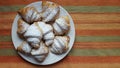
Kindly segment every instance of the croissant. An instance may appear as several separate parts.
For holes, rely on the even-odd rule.
[[[33,55],[35,59],[41,62],[46,58],[49,52],[49,51],[45,44],[41,41],[40,46],[38,49],[32,49],[31,54],[32,55]]]
[[[45,40],[45,44],[48,46],[49,46],[53,43],[54,37],[53,29],[51,25],[43,23],[44,22],[37,22],[39,26],[40,27],[41,27],[43,34],[43,39]]]
[[[31,53],[31,48],[28,43],[24,41],[25,42],[23,42],[17,47],[17,51],[28,54]]]
[[[69,17],[67,16],[62,16],[55,20],[55,23],[53,23],[53,28],[56,36],[57,35],[63,35],[67,33],[68,33],[68,32],[70,28]]]
[[[36,22],[41,29],[43,34],[43,40],[45,40],[45,44],[48,46],[52,44],[54,39],[54,35],[52,26],[48,24],[46,24],[43,22]]]
[[[41,40],[43,35],[42,32],[41,28],[37,26],[36,26],[35,22],[34,24],[30,25],[26,32],[25,32],[24,36],[29,44],[33,47],[35,48],[39,48],[40,40]]]
[[[43,8],[41,9],[43,9],[42,14],[41,12],[42,18],[43,20],[41,21],[47,22],[55,20],[55,19],[58,15],[60,10],[59,5],[55,4],[56,3],[51,3],[48,1],[43,1],[42,4]]]
[[[50,49],[52,53],[59,54],[61,54],[67,51],[69,47],[68,45],[69,41],[69,36],[56,36],[52,45]]]
[[[20,18],[18,20],[17,27],[18,25],[17,32],[20,38],[23,38],[23,34],[25,33],[27,29],[30,25],[24,21]]]
[[[41,14],[37,12],[37,10],[33,7],[26,7],[22,9],[18,11],[18,12],[23,19],[28,23],[31,24],[36,21],[40,21],[41,19]]]
[[[41,39],[43,38],[45,40],[45,44],[48,46],[52,44],[54,39],[53,29],[51,25],[47,24],[46,24],[43,22],[36,22],[30,26],[25,33],[24,36],[30,44],[31,46],[35,48],[39,48],[39,44]]]

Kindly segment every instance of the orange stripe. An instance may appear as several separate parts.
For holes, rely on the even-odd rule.
[[[76,29],[76,35],[79,36],[79,35],[82,36],[99,36],[97,35],[106,36],[119,36],[120,34],[120,30],[118,29],[113,29],[115,30],[109,29],[111,30],[107,29],[109,30],[86,30]],[[4,36],[2,35],[6,36],[4,35],[10,35],[11,33],[11,29],[0,29],[0,33],[1,31],[0,35]]]
[[[77,0],[77,2],[76,2],[73,0],[68,0],[70,1],[64,0],[49,0],[51,1],[59,4],[63,6],[67,6],[72,5],[76,6],[80,5],[89,6],[109,6],[110,5],[115,6],[119,6],[120,4],[120,0],[103,0],[105,1],[97,0]],[[39,0],[19,0],[15,1],[17,0],[14,0],[10,1],[12,0],[8,0],[6,1],[2,1],[1,0],[0,5],[23,5],[27,4],[38,1]],[[74,2],[75,2],[75,3],[74,4]]]
[[[120,21],[120,13],[70,13],[70,15],[71,15],[73,19],[75,24],[103,24],[116,23],[120,23],[119,19]],[[1,24],[3,22],[8,22],[7,20],[12,20],[10,22],[14,22],[13,21],[17,13],[15,12],[0,12],[0,20]]]
[[[7,31],[12,28],[12,24],[14,20],[12,17],[12,19],[5,17],[6,18],[1,18],[0,21],[0,31],[3,31],[3,28],[6,32]],[[7,25],[6,26],[6,24],[7,24]],[[9,30],[9,32],[10,32],[10,31]]]
[[[77,64],[69,63],[57,63],[55,64],[42,66],[41,64],[41,66],[37,65],[35,65],[25,62],[27,63],[21,63],[17,62],[19,63],[0,63],[0,67],[3,68],[21,68],[22,65],[22,68],[120,68],[120,63],[111,63],[113,64],[109,63],[101,63],[103,64],[99,63],[75,63]]]
[[[120,20],[119,22],[120,18],[119,20],[117,18],[116,20],[114,19],[110,20],[112,19],[104,20],[97,20],[101,18],[95,19],[91,20],[93,19],[86,19],[85,21],[85,18],[81,19],[82,17],[78,20],[77,18],[76,21],[74,17],[73,16],[73,20],[75,24],[107,24],[111,23],[109,24],[113,23],[118,24],[116,23],[120,24]],[[14,17],[11,13],[10,15],[8,13],[9,16],[13,16],[12,17],[8,17],[7,15],[8,14],[4,15],[0,15],[0,17],[2,17],[0,20],[0,24],[3,23],[13,23],[15,16],[14,14]]]
[[[119,37],[120,33],[120,30],[118,29],[112,29],[108,30],[110,29],[104,30],[96,30],[98,29],[94,30],[86,30],[76,29],[76,35],[79,36],[79,35],[84,36],[99,36],[97,35],[104,36],[117,36],[118,35]]]
[[[0,42],[0,46],[1,50],[3,48],[14,48],[13,43],[11,42]]]
[[[101,57],[97,56],[68,56],[64,58],[60,63],[120,63],[120,56],[99,56]],[[18,56],[0,56],[0,60],[1,62],[0,63],[15,63],[20,62],[18,63],[22,62],[25,62],[23,59]]]
[[[73,48],[75,48],[82,49],[80,48],[85,49],[100,49],[105,48],[103,49],[107,48],[105,49],[110,48],[120,48],[120,42],[75,42],[73,46]],[[11,42],[0,42],[0,48],[14,48],[13,43]]]
[[[76,30],[76,35],[79,36],[79,35],[82,36],[99,36],[97,35],[106,36],[112,36],[110,35],[115,36],[119,36],[120,34],[120,30]],[[4,30],[0,29],[0,33],[1,31],[0,35],[2,36],[5,35],[3,36],[7,35],[10,35],[11,34],[11,30],[9,29],[2,29]]]
[[[100,18],[92,20],[90,19],[87,20],[86,18],[86,20],[82,19],[76,20],[73,18],[74,23],[77,24],[112,24],[110,23],[120,24],[120,21],[118,20],[112,19],[111,21],[110,19],[106,20],[97,20],[100,19]]]
[[[72,16],[73,20],[78,21],[74,23],[80,23],[80,25],[83,21],[83,23],[86,22],[90,22],[92,25],[92,21],[94,25],[95,22],[95,25],[98,21],[99,24],[103,22],[111,22],[116,23],[116,22],[120,23],[119,21],[120,19],[120,13],[71,13],[70,15]]]
[[[116,23],[120,24],[120,21],[118,20],[112,19],[114,20],[107,19],[109,20],[100,20],[96,19],[92,20],[90,19],[86,20],[88,19],[84,20],[86,19],[81,19],[81,18],[78,20],[79,19],[75,20],[74,16],[73,19],[73,20],[75,24],[107,24],[111,23],[109,24],[113,23],[117,24]],[[5,16],[8,14],[0,16],[1,17],[3,18],[0,19],[0,23],[12,23],[14,21],[15,15],[11,17]],[[8,15],[11,16],[11,15],[12,14]],[[99,17],[99,19],[100,19],[100,18]]]
[[[112,48],[120,48],[120,42],[75,42],[73,48],[77,48],[82,49],[80,48],[85,49],[99,49]]]

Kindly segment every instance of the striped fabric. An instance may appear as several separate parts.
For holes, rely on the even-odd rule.
[[[11,40],[11,29],[14,18],[17,13],[16,11],[21,8],[22,8],[26,5],[39,0],[0,0],[0,68],[45,68],[43,67],[48,68],[120,68],[120,0],[51,0],[49,1],[55,2],[61,5],[69,12],[72,17],[74,21],[76,32],[76,37],[75,42],[73,48],[70,52],[67,57],[65,57],[62,61],[52,65],[48,66],[39,66],[33,65],[23,60],[16,52],[13,46],[13,44]]]

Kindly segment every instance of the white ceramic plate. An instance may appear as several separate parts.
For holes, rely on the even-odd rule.
[[[69,16],[70,20],[70,26],[71,24],[70,30],[68,34],[69,38],[70,36],[69,48],[67,52],[60,55],[56,55],[50,52],[46,58],[43,62],[39,62],[35,60],[32,56],[28,56],[19,52],[18,53],[22,58],[31,63],[38,65],[49,65],[57,62],[64,58],[70,51],[73,45],[75,38],[75,29],[73,21],[71,17],[65,9],[60,6],[60,16],[67,15]],[[17,22],[20,16],[17,14],[12,25],[12,39],[15,49],[16,49],[18,45],[22,42],[23,42],[23,40],[19,38],[16,32],[17,30]],[[28,5],[26,6],[34,6],[40,13],[41,9],[41,3],[43,2],[39,1],[37,2],[35,2]]]

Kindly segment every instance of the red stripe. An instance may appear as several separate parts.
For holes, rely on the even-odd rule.
[[[7,34],[7,36],[11,34],[11,29],[0,29],[0,36],[6,36]]]
[[[70,1],[66,0],[49,0],[51,1],[59,4],[65,6],[66,5],[67,6],[72,5],[76,6],[80,5],[89,6],[110,6],[108,5],[115,6],[119,6],[120,4],[120,0],[77,0],[77,2],[76,2],[73,0],[68,0]],[[37,0],[14,0],[10,1],[12,0],[8,0],[6,1],[2,1],[1,0],[0,5],[24,5],[34,2],[39,1]],[[45,1],[46,0],[44,0],[44,1]]]
[[[11,42],[0,42],[0,45],[10,45],[14,43]]]
[[[5,46],[0,46],[0,49],[4,49],[5,47],[5,49],[10,48],[14,48],[14,46],[12,45],[3,45]]]
[[[24,60],[19,56],[0,56],[0,63],[7,63],[5,62],[9,63],[12,62],[13,63],[20,62],[24,62]]]
[[[0,15],[7,15],[11,14],[12,15],[16,15],[17,14],[16,10],[15,12],[0,12]]]
[[[64,58],[60,63],[120,63],[120,56],[68,56]],[[20,62],[18,63],[23,62],[21,63],[25,62],[21,57],[17,56],[0,56],[0,63],[16,63]]]
[[[0,42],[0,49],[9,48],[14,48],[13,43],[11,42]]]

